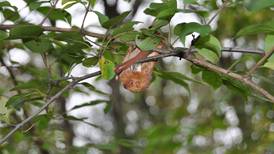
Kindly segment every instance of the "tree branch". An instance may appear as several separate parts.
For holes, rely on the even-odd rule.
[[[6,135],[0,140],[0,145],[2,144],[12,135],[20,128],[24,125],[29,122],[36,116],[46,108],[52,103],[66,91],[73,87],[75,85],[79,82],[86,79],[102,74],[100,73],[102,72],[99,71],[79,77],[74,80],[69,84],[62,89],[48,100],[40,109],[30,116],[18,124]]]
[[[262,65],[274,52],[274,48],[270,51],[265,53],[265,54],[252,68],[246,73],[245,77],[248,77],[252,75],[258,67]]]
[[[48,26],[39,26],[45,31],[60,32],[80,32],[80,30],[75,28],[63,28]],[[82,34],[93,37],[100,38],[104,38],[105,36],[105,34],[101,34],[88,31],[84,30],[83,29]],[[6,30],[11,29],[19,25],[12,25],[0,24],[0,30]]]
[[[182,48],[182,50],[175,51],[170,53],[161,54],[156,56],[148,57],[144,59],[138,61],[137,63],[142,63],[151,61],[155,61],[162,58],[167,57],[173,56],[183,58],[187,60],[196,65],[206,68],[211,71],[225,75],[242,82],[250,87],[254,90],[258,92],[263,96],[269,100],[270,102],[274,103],[274,96],[262,88],[260,87],[252,81],[244,76],[230,71],[205,61],[201,59],[196,58],[193,56],[192,55],[188,56],[187,55],[185,51],[189,50],[186,48]]]

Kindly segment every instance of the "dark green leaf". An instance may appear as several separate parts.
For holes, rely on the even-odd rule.
[[[99,94],[106,95],[108,96],[109,94],[105,92],[99,90],[94,86],[89,83],[85,82],[81,82],[81,84],[90,90]]]
[[[158,70],[154,72],[162,74],[164,75],[171,76],[175,78],[177,78],[183,80],[189,81],[199,84],[204,84],[203,82],[193,79],[185,75],[178,72],[174,72],[164,71]]]
[[[19,109],[23,106],[25,102],[33,100],[36,98],[40,98],[42,96],[36,92],[30,92],[28,93],[18,94],[11,97],[9,99],[6,104],[6,107],[9,108],[13,107],[14,108],[18,110]]]
[[[134,30],[133,26],[138,23],[140,22],[132,21],[130,21],[126,23],[121,25],[121,26],[118,27],[113,29],[112,31],[112,35],[116,35],[121,33],[133,31]]]
[[[4,40],[4,39],[8,38],[8,34],[4,31],[0,30],[0,41]]]
[[[51,119],[51,115],[50,117],[49,114],[42,114],[44,115],[40,115],[34,118],[35,124],[36,122],[36,128],[40,130],[46,129],[47,128],[49,123]]]
[[[15,27],[10,30],[10,37],[8,38],[13,39],[18,39],[31,38],[35,38],[39,36],[43,33],[43,29],[39,26],[33,25],[19,25]]]
[[[135,31],[131,31],[133,32],[129,32],[123,33],[123,34],[118,36],[118,39],[124,42],[132,41],[136,40],[136,39],[139,34],[139,32]]]
[[[158,46],[161,40],[159,37],[148,37],[143,40],[138,40],[137,38],[136,43],[136,45],[143,51],[148,51],[152,50],[157,47],[157,44]]]
[[[222,84],[222,79],[220,75],[214,72],[209,71],[205,70],[202,72],[202,79],[210,85],[215,89],[219,88]]]
[[[102,27],[104,24],[105,23],[110,19],[107,17],[107,16],[97,11],[94,11],[94,12],[98,17],[99,21]]]
[[[85,121],[85,120],[89,118],[86,117],[78,118],[74,116],[70,115],[64,115],[64,117],[63,115],[64,119],[75,121],[83,122],[84,123],[96,128],[99,128],[99,126],[89,122]]]
[[[249,88],[244,85],[243,84],[242,82],[232,79],[225,77],[223,77],[223,84],[225,85],[234,92],[237,92],[235,93],[240,94],[244,96],[245,98],[246,100],[247,98],[250,94],[251,93]]]
[[[115,17],[108,20],[104,22],[103,23],[102,25],[103,27],[108,29],[116,26],[121,23],[122,23],[123,20],[129,15],[130,11],[126,11],[128,12],[124,12],[118,16]]]
[[[25,46],[31,50],[32,51],[38,53],[43,53],[48,51],[53,48],[52,44],[51,44],[50,40],[43,38],[36,40],[32,40],[25,43]]]
[[[159,19],[165,19],[170,20],[174,15],[177,11],[177,1],[175,0],[168,0],[161,3],[151,3],[149,7],[150,8],[145,9],[144,13],[146,13],[146,14],[154,16]]]
[[[158,19],[154,21],[152,25],[152,28],[150,29],[155,29],[156,30],[168,24],[170,22],[167,20]]]
[[[190,79],[185,76],[179,73],[175,72],[167,72],[159,71],[155,71],[155,74],[160,77],[164,79],[170,80],[182,86],[187,90],[188,90],[189,93],[190,91],[189,87],[187,83],[187,82],[184,81]]]
[[[220,57],[221,55],[221,44],[217,38],[212,35],[208,36],[210,37],[206,37],[209,38],[204,40],[205,41],[200,41],[200,39],[198,39],[198,41],[194,44],[196,48],[200,48],[200,49],[204,48],[208,49],[212,51],[216,54],[217,57]],[[202,38],[201,36],[200,38]]]
[[[107,100],[96,100],[92,101],[89,102],[85,103],[84,103],[80,105],[77,105],[71,108],[70,111],[73,110],[78,109],[83,107],[92,106],[103,103],[109,103],[109,101]]]
[[[36,10],[38,11],[45,15],[47,15],[50,20],[54,21],[58,20],[62,20],[69,23],[70,25],[71,23],[71,17],[70,13],[69,13],[66,11],[62,9],[57,9],[59,8],[52,9],[52,7],[40,7]],[[51,10],[50,14],[48,16],[48,12]]]
[[[14,11],[10,9],[4,9],[2,12],[5,19],[8,20],[15,21],[19,19],[20,17],[19,13],[16,11],[18,10]]]
[[[85,58],[83,62],[82,61],[83,66],[88,67],[89,67],[93,66],[97,64],[99,60],[98,57],[94,56],[94,57]]]
[[[174,30],[174,34],[180,37],[180,39],[182,42],[183,44],[185,41],[185,37],[188,35],[194,33],[192,32],[196,32],[200,34],[200,36],[205,36],[210,34],[211,30],[210,26],[206,25],[202,25],[198,23],[190,22],[192,23],[182,23],[175,26]]]

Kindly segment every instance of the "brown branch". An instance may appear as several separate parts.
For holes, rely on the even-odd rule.
[[[48,26],[39,26],[45,31],[60,32],[80,32],[80,30],[75,28],[63,28]],[[101,34],[97,33],[84,30],[83,29],[82,34],[93,37],[100,38],[104,38],[105,36],[105,34]],[[0,30],[6,30],[11,29],[19,25],[12,25],[0,24]]]
[[[274,52],[274,48],[272,49],[271,50],[271,51],[265,53],[265,54],[252,68],[246,73],[245,77],[249,77],[254,73],[256,69],[262,65]]]
[[[91,5],[91,3],[89,2],[87,7],[86,8],[83,20],[81,26],[81,33],[82,31],[83,29],[84,31],[84,25],[87,15],[89,11],[89,9]]]
[[[185,51],[189,50],[186,48],[181,49],[183,50],[179,50],[174,52],[163,54],[161,54],[157,56],[148,57],[144,59],[138,61],[137,63],[149,62],[150,61],[155,61],[162,58],[167,57],[173,56],[183,58],[193,63],[202,67],[204,67],[211,71],[225,75],[242,82],[250,87],[254,90],[258,92],[263,96],[269,100],[270,102],[274,103],[274,96],[262,88],[260,87],[249,79],[242,75],[235,73],[229,71],[220,67],[205,61],[194,57],[191,55],[187,56],[187,55]]]
[[[102,74],[100,73],[102,72],[98,71],[93,73],[79,77],[74,80],[69,84],[62,89],[48,100],[40,109],[24,120],[18,124],[6,135],[0,140],[0,145],[2,144],[10,137],[19,129],[24,125],[29,122],[36,116],[41,112],[48,106],[52,103],[63,94],[63,93],[71,88],[79,82],[86,79]]]
[[[14,86],[18,85],[18,83],[12,70],[9,66],[8,67],[1,56],[0,58],[0,62],[5,68],[6,66],[6,68],[8,71],[10,75],[12,82],[14,85]],[[20,93],[20,91],[17,92]]]

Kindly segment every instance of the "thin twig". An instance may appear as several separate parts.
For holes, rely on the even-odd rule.
[[[1,56],[0,58],[0,62],[5,68],[6,66],[6,68],[8,71],[10,75],[12,81],[14,85],[14,86],[18,85],[18,83],[12,70],[9,66],[8,67]],[[19,90],[18,93],[20,93]]]
[[[66,86],[53,96],[37,111],[33,114],[18,124],[6,135],[0,140],[0,145],[2,144],[12,135],[19,129],[24,125],[29,122],[36,116],[41,112],[48,106],[52,103],[66,91],[73,87],[74,85],[83,80],[96,76],[102,74],[100,73],[102,72],[98,71],[96,72],[76,78],[76,79]]]
[[[87,15],[88,14],[91,3],[89,2],[87,7],[86,8],[86,9],[83,20],[81,26],[81,33],[84,29],[84,25]]]
[[[227,5],[225,2],[217,11],[213,16],[207,23],[207,25],[210,25],[218,15]]]
[[[51,13],[56,7],[57,4],[59,0],[56,0],[52,7],[51,8],[48,12],[40,23],[39,25],[43,25],[43,24]]]
[[[255,70],[263,64],[274,52],[274,48],[270,51],[265,53],[265,54],[252,68],[246,73],[245,77],[247,77],[247,78],[251,76],[255,71]]]

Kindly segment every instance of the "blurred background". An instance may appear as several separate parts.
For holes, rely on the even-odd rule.
[[[187,82],[191,92],[181,85],[155,77],[151,85],[144,93],[132,93],[124,89],[116,79],[109,81],[96,78],[84,80],[97,88],[92,91],[80,85],[62,97],[54,104],[56,114],[50,119],[39,120],[35,125],[38,138],[29,134],[26,128],[16,133],[11,142],[4,146],[0,147],[2,153],[82,153],[97,154],[110,153],[129,154],[133,153],[140,154],[178,154],[213,153],[218,154],[231,153],[235,154],[240,153],[257,154],[262,153],[269,154],[274,153],[274,119],[273,103],[262,103],[259,99],[246,98],[241,94],[246,92],[236,92],[224,86],[215,89],[204,83]],[[237,47],[253,49],[264,49],[263,36],[254,36],[237,39],[232,38],[240,29],[250,24],[259,23],[273,19],[274,15],[273,10],[265,10],[252,13],[244,8],[248,3],[236,5],[223,9],[210,25],[214,31],[214,36],[221,40],[223,47]],[[132,10],[129,20],[141,21],[134,28],[138,29],[150,26],[154,18],[143,13],[144,9],[148,7],[151,2],[162,2],[149,0],[97,0],[93,9],[102,13],[111,18],[125,11]],[[1,57],[8,66],[13,66],[18,80],[29,81],[35,73],[29,73],[29,70],[22,72],[24,66],[31,66],[36,73],[42,73],[45,69],[41,55],[18,48],[11,48]],[[178,7],[197,9],[197,13],[177,13],[171,20],[171,27],[183,22],[194,22],[203,23],[213,17],[218,11],[223,2],[210,0],[198,0],[199,5],[184,5],[184,0],[177,0]],[[242,72],[251,67],[259,57],[253,55],[237,53],[223,53],[220,65],[226,69],[232,63],[240,61],[235,67],[236,72]],[[160,61],[157,66],[167,71],[176,71],[196,80],[201,80],[201,75],[193,73],[193,68],[189,62],[170,57]],[[7,0],[19,9],[20,17],[31,23],[39,24],[44,17],[41,13],[29,9],[24,0]],[[0,89],[2,96],[0,102],[5,102],[12,93],[8,91],[13,87],[9,80],[9,73],[5,66],[0,66]],[[274,93],[274,73],[261,68],[256,75],[256,81],[261,83],[270,93]],[[80,28],[86,10],[82,5],[76,4],[66,9],[72,16],[72,25]],[[89,11],[85,24],[86,30],[104,34],[107,30],[100,27],[97,15]],[[99,67],[87,67],[80,64],[72,66],[71,75],[76,77],[99,70]],[[69,24],[63,21],[56,21],[56,27],[71,28]],[[188,36],[185,46],[178,41],[173,45],[177,47],[182,46],[188,47],[192,37]],[[93,101],[93,105],[71,110],[74,106]],[[11,24],[14,22],[5,19],[3,15],[0,15],[0,23]],[[5,124],[1,123],[2,128],[0,133],[2,137],[9,129],[4,128]],[[170,27],[166,26],[161,29],[167,33]],[[59,1],[56,8],[62,8],[61,0]],[[31,110],[37,110],[38,106],[33,106]],[[47,20],[43,25],[51,25]],[[9,117],[1,117],[4,122]],[[93,42],[96,38],[89,37]],[[63,113],[68,118],[62,118]],[[42,5],[48,6],[49,2]],[[172,42],[177,38],[172,37]],[[216,79],[217,85],[220,80]]]

